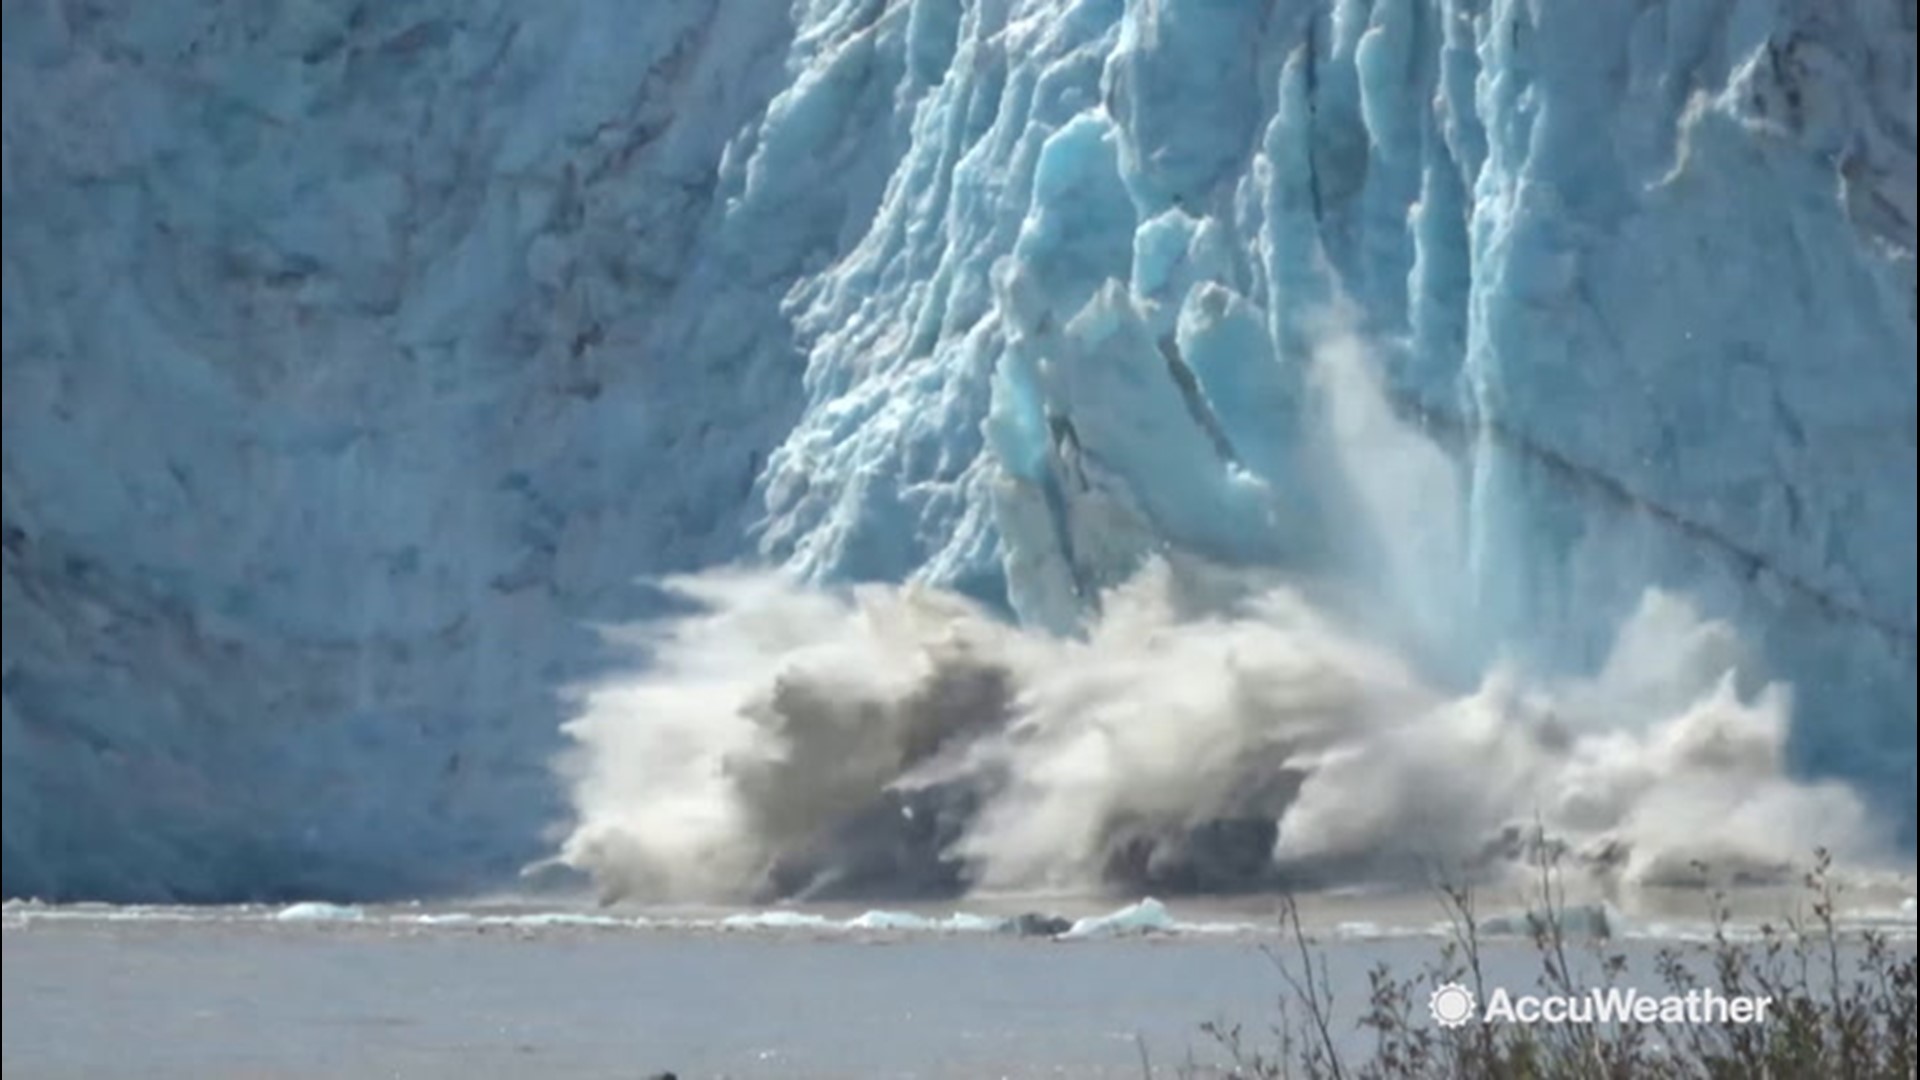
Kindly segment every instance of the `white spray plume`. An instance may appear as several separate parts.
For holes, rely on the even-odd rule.
[[[1266,590],[1215,616],[1180,618],[1175,575],[1158,563],[1115,594],[1083,641],[1013,629],[960,598],[923,588],[868,587],[830,595],[772,575],[703,575],[670,583],[705,609],[659,627],[645,667],[588,693],[569,731],[580,745],[573,792],[579,819],[561,859],[593,874],[610,894],[662,898],[729,898],[759,891],[778,858],[819,846],[838,824],[892,791],[943,783],[974,784],[983,800],[951,851],[979,887],[1012,890],[1099,890],[1129,843],[1177,855],[1180,838],[1204,822],[1263,816],[1277,825],[1271,868],[1330,867],[1353,879],[1471,860],[1535,824],[1619,881],[1667,884],[1688,878],[1696,861],[1754,871],[1783,868],[1818,846],[1863,854],[1872,843],[1865,810],[1845,786],[1793,781],[1784,765],[1790,694],[1774,685],[1745,700],[1737,692],[1733,635],[1668,595],[1649,592],[1603,669],[1589,681],[1538,687],[1499,671],[1470,695],[1449,697],[1288,590]]]

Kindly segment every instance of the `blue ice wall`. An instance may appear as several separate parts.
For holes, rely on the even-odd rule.
[[[1903,0],[1277,0],[813,0],[317,3],[283,11],[216,1],[69,7],[8,0],[4,51],[5,887],[8,893],[124,897],[398,893],[484,881],[539,853],[559,799],[547,772],[564,685],[600,661],[583,624],[650,611],[634,576],[756,554],[823,579],[929,579],[1065,632],[1149,553],[1170,550],[1368,584],[1386,630],[1463,678],[1501,652],[1553,669],[1589,663],[1645,585],[1674,585],[1740,623],[1801,694],[1795,737],[1804,769],[1853,777],[1912,834],[1915,734],[1914,9]],[[1396,443],[1343,437],[1319,375],[1330,351],[1378,371],[1393,411],[1429,441],[1411,474]]]
[[[538,854],[564,805],[549,769],[566,709],[555,692],[602,660],[587,624],[648,611],[634,576],[737,553],[746,496],[767,453],[791,428],[799,380],[778,298],[798,272],[844,239],[832,222],[868,219],[879,185],[822,179],[876,174],[854,139],[876,108],[845,107],[852,89],[784,117],[780,140],[803,165],[769,178],[746,168],[757,120],[809,47],[761,6],[694,3],[308,4],[6,5],[4,131],[5,563],[4,870],[7,893],[122,898],[401,894],[503,878]],[[793,212],[809,198],[832,213]]]
[[[1102,588],[1166,546],[1234,563],[1276,564],[1379,582],[1378,609],[1441,669],[1467,676],[1502,654],[1550,671],[1591,665],[1646,585],[1678,587],[1741,624],[1799,693],[1796,745],[1804,768],[1856,778],[1911,835],[1914,773],[1915,487],[1913,9],[1900,3],[1486,3],[1398,0],[1249,4],[1116,2],[950,4],[961,30],[942,78],[903,82],[897,98],[907,133],[873,228],[835,264],[803,279],[787,300],[808,361],[808,408],[766,473],[765,551],[825,577],[916,575],[1005,598],[1022,619],[1069,630]],[[1397,414],[1445,455],[1403,482],[1404,445],[1342,445],[1314,372],[1328,350],[1363,353]]]

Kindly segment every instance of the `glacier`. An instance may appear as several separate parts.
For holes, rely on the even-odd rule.
[[[1915,813],[1915,10],[1911,0],[872,0],[248,4],[6,1],[4,59],[4,884],[7,895],[124,899],[374,899],[495,883],[551,851],[573,808],[550,768],[578,706],[566,691],[627,661],[594,630],[676,609],[648,577],[751,559],[817,582],[913,582],[949,590],[1026,627],[1071,637],[1152,559],[1291,571],[1333,590],[1435,681],[1464,691],[1499,663],[1572,679],[1601,667],[1649,586],[1679,591],[1741,633],[1795,697],[1786,751],[1798,776],[1844,779],[1912,851]]]

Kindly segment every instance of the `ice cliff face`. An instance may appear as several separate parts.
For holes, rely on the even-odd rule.
[[[791,423],[797,375],[777,299],[809,253],[839,239],[800,227],[781,237],[722,231],[721,211],[742,183],[725,150],[780,86],[792,27],[759,5],[670,5],[118,5],[7,4],[5,308],[5,881],[9,893],[221,897],[264,891],[410,891],[506,872],[540,850],[540,831],[558,811],[546,760],[557,746],[555,689],[590,661],[582,619],[632,614],[622,590],[636,574],[729,553],[761,459]],[[793,181],[876,170],[844,150],[794,165]]]
[[[1915,736],[1914,7],[1910,0],[1534,0],[810,0],[724,3],[70,4],[8,0],[5,11],[5,887],[8,893],[130,897],[393,893],[470,884],[536,856],[559,805],[547,772],[564,685],[597,662],[584,621],[635,617],[656,604],[633,577],[758,553],[822,579],[927,579],[1063,632],[1152,552],[1291,567],[1342,583],[1437,670],[1476,671],[1502,653],[1550,667],[1589,665],[1648,583],[1680,587],[1744,627],[1801,695],[1794,736],[1803,768],[1853,778],[1911,835]],[[1408,456],[1342,382],[1375,377],[1445,452]]]

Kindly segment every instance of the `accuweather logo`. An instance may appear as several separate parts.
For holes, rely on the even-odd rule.
[[[1698,989],[1675,995],[1645,995],[1634,989],[1615,987],[1590,991],[1583,995],[1512,995],[1502,988],[1495,988],[1482,1008],[1474,992],[1457,982],[1438,985],[1429,996],[1429,1012],[1437,1025],[1455,1029],[1477,1018],[1484,1023],[1611,1023],[1748,1024],[1765,1022],[1773,1000],[1769,997],[1729,996],[1710,989]]]
[[[1465,987],[1457,983],[1447,983],[1436,988],[1429,996],[1429,1009],[1433,1019],[1442,1027],[1453,1028],[1463,1025],[1475,1016],[1476,996]]]

